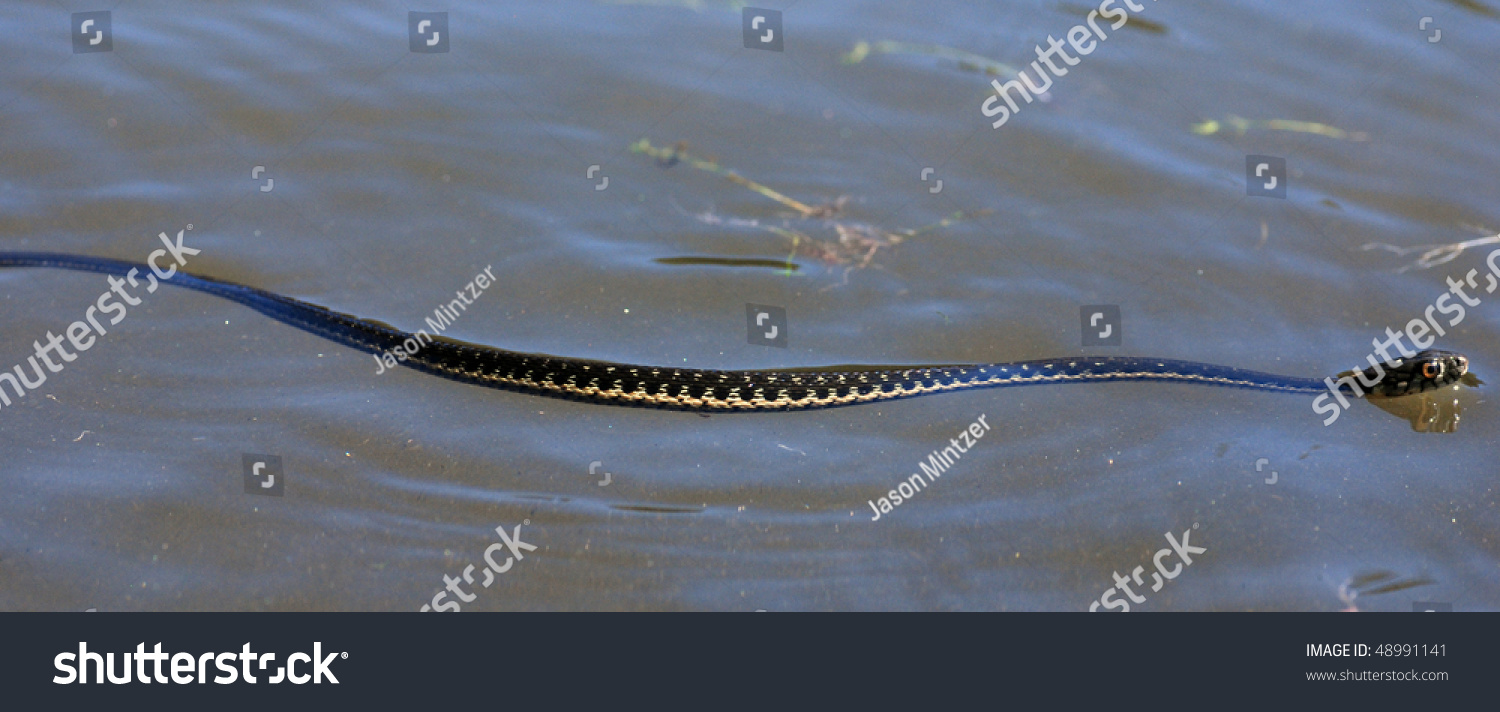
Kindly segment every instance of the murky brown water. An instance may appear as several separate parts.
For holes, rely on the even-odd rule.
[[[1493,178],[1500,156],[1495,16],[1476,3],[1334,2],[1265,5],[1155,1],[996,130],[981,112],[991,78],[929,48],[946,46],[1019,67],[1088,14],[1078,3],[802,3],[782,5],[784,52],[745,49],[741,12],[725,4],[461,3],[448,6],[449,53],[410,52],[407,5],[120,3],[111,12],[112,51],[73,53],[68,12],[49,2],[7,4],[0,19],[0,250],[53,250],[140,260],[188,222],[189,268],[412,329],[489,265],[500,278],[446,334],[506,348],[658,365],[721,368],[1004,361],[1092,352],[1192,359],[1301,376],[1326,376],[1356,364],[1386,327],[1403,327],[1496,246],[1478,245],[1443,266],[1397,272],[1418,258],[1359,248],[1460,242],[1500,231]],[[372,359],[209,296],[170,289],[151,294],[94,347],[0,413],[0,609],[417,609],[484,555],[502,525],[536,546],[463,609],[1082,609],[1185,530],[1206,553],[1133,610],[1339,609],[1352,592],[1361,610],[1410,610],[1413,601],[1451,602],[1458,610],[1500,609],[1500,523],[1493,452],[1500,421],[1486,388],[1461,390],[1457,432],[1430,433],[1361,402],[1326,428],[1304,396],[1134,383],[971,392],[820,412],[715,416],[604,407],[470,387],[402,369],[378,375]],[[60,333],[109,287],[100,275],[0,269],[0,368],[23,362],[49,330]],[[873,523],[869,505],[982,414],[993,428],[936,483]],[[1488,381],[1500,359],[1500,297],[1483,296],[1437,345],[1466,353]],[[640,138],[713,161],[812,209],[846,199],[836,217],[810,218],[693,163],[630,151]],[[786,308],[788,349],[747,344],[746,303]],[[1080,306],[1120,305],[1122,345],[1082,348]],[[1285,199],[1246,196],[1246,155],[1285,158]],[[244,454],[281,457],[284,497],[245,494]],[[890,245],[887,236],[961,212],[967,217]],[[862,40],[875,48],[857,64],[840,60]],[[880,41],[909,43],[920,51],[880,52]]]

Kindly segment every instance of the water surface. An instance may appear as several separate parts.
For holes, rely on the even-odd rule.
[[[873,52],[857,64],[840,61],[860,41],[951,47],[1018,67],[1085,17],[1078,3],[800,2],[783,5],[785,52],[745,49],[739,10],[726,3],[451,3],[449,53],[409,52],[407,5],[122,3],[112,10],[113,51],[72,54],[67,12],[51,2],[10,3],[0,15],[0,250],[56,250],[139,260],[189,222],[190,269],[413,329],[488,266],[499,278],[446,334],[510,349],[667,366],[747,368],[1008,361],[1095,352],[1191,359],[1300,376],[1330,375],[1358,363],[1385,328],[1405,326],[1495,246],[1480,246],[1437,268],[1397,271],[1416,259],[1360,246],[1453,243],[1500,231],[1491,178],[1500,159],[1494,17],[1463,3],[1330,1],[1304,4],[1154,2],[998,130],[980,112],[992,78],[939,55]],[[105,339],[0,414],[0,608],[28,610],[417,610],[516,524],[536,547],[463,610],[1081,610],[1185,530],[1206,553],[1133,610],[1340,610],[1410,610],[1413,601],[1451,602],[1458,610],[1500,609],[1500,524],[1492,452],[1500,422],[1485,387],[1451,393],[1464,410],[1455,433],[1430,433],[1361,402],[1326,428],[1303,396],[1141,383],[977,391],[818,412],[712,416],[609,407],[475,388],[402,369],[379,375],[372,359],[207,295],[168,289],[149,295]],[[100,275],[0,270],[0,368],[22,362],[48,331],[61,332],[109,287]],[[835,242],[838,229],[682,160],[669,167],[629,148],[640,139],[703,156],[811,207],[845,202],[837,222],[889,232],[930,225],[955,212],[991,211],[880,249],[862,269],[803,253],[765,225]],[[875,522],[868,506],[982,414],[993,428],[940,481]],[[1491,380],[1500,357],[1500,307],[1487,300],[1440,340]],[[1246,196],[1246,155],[1281,156],[1288,164],[1286,199]],[[788,349],[747,344],[745,303],[786,308]],[[241,472],[244,453],[281,457],[285,497],[247,496]],[[1123,344],[1083,349],[1079,308],[1119,304]],[[1355,137],[1229,124],[1232,118],[1313,122]],[[1209,136],[1192,129],[1210,118],[1227,127]]]

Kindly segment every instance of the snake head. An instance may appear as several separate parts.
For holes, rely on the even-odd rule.
[[[1431,391],[1459,382],[1468,374],[1468,359],[1464,356],[1453,352],[1431,349],[1420,352],[1414,357],[1388,362],[1384,365],[1384,375],[1374,389],[1374,395],[1394,397]],[[1366,375],[1376,376],[1375,368],[1365,370]]]

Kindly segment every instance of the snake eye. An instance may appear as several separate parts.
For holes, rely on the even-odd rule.
[[[1438,362],[1426,362],[1422,368],[1422,374],[1426,379],[1435,380],[1442,376],[1443,368]]]

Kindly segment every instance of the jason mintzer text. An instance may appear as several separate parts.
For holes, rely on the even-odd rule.
[[[456,292],[457,298],[434,309],[433,316],[425,318],[426,324],[439,336],[495,281],[490,264],[463,288]],[[377,362],[376,376],[396,367],[398,360],[404,362],[409,356],[414,355],[426,344],[431,342],[433,334],[424,329],[420,329],[410,338],[406,339],[404,343],[372,356]],[[470,296],[465,297],[465,288]]]
[[[914,494],[933,483],[956,463],[959,458],[977,443],[990,428],[985,420],[987,414],[980,414],[976,420],[958,433],[958,437],[951,439],[948,447],[932,451],[926,460],[918,463],[919,472],[913,474],[884,496],[867,502],[874,513],[871,521],[878,521],[884,513],[890,513],[895,507],[912,498]]]

